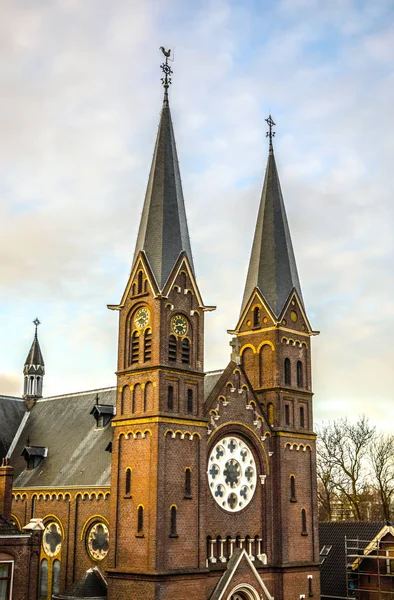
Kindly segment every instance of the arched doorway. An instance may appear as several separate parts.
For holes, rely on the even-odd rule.
[[[248,584],[242,584],[237,586],[233,589],[228,597],[228,600],[260,600],[260,597],[254,588]]]

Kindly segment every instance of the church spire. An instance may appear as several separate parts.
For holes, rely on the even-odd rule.
[[[32,344],[26,359],[23,372],[24,372],[24,392],[23,397],[27,400],[32,400],[35,402],[37,399],[42,397],[43,381],[43,377],[45,373],[45,366],[38,339],[37,330],[40,323],[37,317],[33,322],[35,326],[35,332]]]
[[[165,62],[161,65],[164,75],[162,82],[164,89],[164,98],[157,138],[148,183],[133,262],[135,262],[140,251],[144,252],[157,282],[159,289],[162,290],[180,254],[185,252],[193,273],[194,270],[180,174],[174,133],[168,99],[168,88],[171,83],[172,70],[168,62],[170,50],[161,49],[166,58]]]
[[[254,289],[258,288],[271,308],[277,318],[281,313],[292,289],[296,290],[302,304],[303,303],[301,290],[282,193],[274,155],[272,140],[275,134],[272,128],[275,124],[270,114],[267,120],[269,128],[269,154],[251,254],[242,305],[241,314],[250,299]]]

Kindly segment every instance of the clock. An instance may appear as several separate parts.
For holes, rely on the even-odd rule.
[[[173,317],[172,322],[172,329],[174,333],[180,336],[185,335],[186,335],[188,328],[188,323],[186,319],[186,318],[181,315],[177,315]]]
[[[208,482],[211,493],[216,503],[225,510],[232,513],[240,511],[248,505],[251,501],[255,492],[257,479],[257,472],[255,460],[251,450],[247,444],[240,438],[236,436],[228,436],[217,442],[210,454],[208,462]]]
[[[149,310],[145,307],[141,307],[136,313],[134,319],[135,326],[139,329],[144,329],[142,328],[146,327],[149,322]]]
[[[103,559],[107,556],[109,548],[109,532],[108,528],[106,524],[102,522],[99,522],[92,525],[89,531],[86,539],[87,549],[91,557],[95,560],[99,561]]]

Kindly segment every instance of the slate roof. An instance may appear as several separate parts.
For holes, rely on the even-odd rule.
[[[244,293],[241,310],[242,313],[254,289],[258,288],[278,318],[291,292],[295,288],[302,303],[303,303],[302,295],[290,233],[277,169],[272,145],[270,148],[254,237]]]
[[[386,523],[380,522],[351,522],[339,521],[337,522],[321,522],[319,525],[319,537],[320,553],[324,546],[333,546],[326,556],[322,555],[319,557],[324,560],[321,564],[321,594],[322,598],[326,597],[347,598],[346,581],[346,566],[345,537],[352,540],[359,539],[359,548],[363,549],[379,532]]]
[[[13,440],[23,416],[26,411],[25,405],[22,398],[13,397],[0,395],[0,424],[6,424],[6,426],[0,426],[0,459],[4,458]]]
[[[144,251],[157,282],[159,289],[162,290],[179,256],[183,251],[187,255],[192,271],[194,272],[193,262],[185,209],[174,133],[169,105],[165,98],[163,105],[153,158],[134,256],[134,264],[140,251]]]
[[[81,600],[89,598],[90,599],[107,599],[107,585],[103,577],[96,566],[88,570],[80,581],[72,584],[70,588],[61,594],[52,596],[54,600],[61,600],[63,599],[72,600],[76,599]]]
[[[90,414],[98,395],[100,404],[115,405],[116,387],[52,397],[38,400],[29,417],[11,456],[10,461],[15,470],[14,487],[25,487],[87,485],[110,485],[110,476],[111,454],[105,450],[111,438],[111,424],[102,429],[97,429],[94,417]],[[48,449],[48,453],[37,468],[26,471],[26,461],[22,455],[28,440],[30,447],[42,447]]]
[[[21,533],[16,525],[10,521],[5,519],[1,514],[0,517],[0,536],[9,536],[22,535],[26,535],[26,533]]]
[[[31,365],[44,367],[45,366],[37,335],[37,327],[36,329],[33,341],[25,362],[25,366],[29,366]]]

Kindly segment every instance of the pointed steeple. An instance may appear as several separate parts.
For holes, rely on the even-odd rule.
[[[24,392],[23,397],[27,399],[36,399],[42,397],[43,381],[43,377],[45,373],[45,366],[38,339],[37,331],[40,321],[36,318],[33,322],[35,326],[35,332],[32,344],[24,364]]]
[[[171,82],[169,76],[173,72],[168,64],[169,50],[167,53],[162,49],[167,61],[161,66],[165,75],[162,80],[165,91],[161,116],[153,157],[133,262],[135,262],[140,251],[144,252],[155,277],[160,290],[162,290],[180,254],[184,252],[188,259],[191,268],[194,272],[193,262],[183,195],[174,133],[168,98],[168,87]]]
[[[268,159],[255,232],[244,293],[241,310],[241,314],[250,299],[253,290],[257,287],[260,291],[270,306],[275,316],[279,316],[291,292],[295,288],[301,302],[303,303],[302,295],[290,233],[273,149],[272,139],[275,134],[272,130],[273,122],[271,116],[266,120],[271,130],[266,134],[270,138]]]

